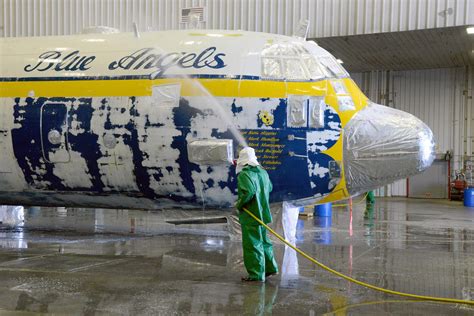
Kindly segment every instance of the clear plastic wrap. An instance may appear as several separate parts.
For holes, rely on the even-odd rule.
[[[325,101],[323,96],[312,96],[309,100],[309,126],[312,128],[323,128],[324,126],[324,113],[326,109],[326,106]]]
[[[287,120],[289,127],[305,127],[307,123],[307,119],[306,117],[307,111],[306,109],[308,97],[299,95],[288,95],[288,106],[289,110],[287,112],[288,117]]]
[[[300,80],[319,79],[325,76],[321,70],[315,57],[310,54],[301,41],[293,41],[291,42],[280,42],[275,44],[271,44],[262,51],[262,77],[266,79],[276,79],[280,80],[284,79],[289,81],[296,80]]]
[[[208,139],[204,140],[198,140],[192,141],[188,143],[188,157],[189,161],[199,164],[208,165],[224,164],[228,164],[233,162],[233,144],[232,140],[228,139]]]
[[[10,227],[22,226],[24,222],[24,207],[22,206],[7,206],[4,205],[0,206],[0,225],[2,225]]]
[[[372,103],[358,113],[351,120],[344,129],[344,170],[347,188],[351,195],[368,191],[421,172],[428,168],[434,160],[434,145],[433,134],[429,127],[416,117],[408,113],[384,106]]]

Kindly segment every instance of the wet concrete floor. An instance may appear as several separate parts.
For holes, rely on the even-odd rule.
[[[12,228],[6,219],[0,227],[0,314],[20,315],[34,313],[105,315],[180,315],[184,314],[251,315],[273,314],[278,315],[367,315],[474,315],[474,308],[464,305],[421,302],[384,294],[347,282],[320,269],[275,241],[274,246],[281,273],[264,284],[243,284],[239,278],[245,274],[240,243],[231,241],[227,235],[225,224],[196,225],[192,224],[177,226],[163,223],[167,213],[146,211],[34,208],[25,210],[23,226]],[[395,290],[425,295],[474,300],[474,209],[465,208],[458,202],[406,199],[378,199],[374,208],[366,212],[364,203],[354,205],[352,220],[348,208],[334,208],[332,218],[311,218],[298,220],[297,246],[337,270],[368,283]]]

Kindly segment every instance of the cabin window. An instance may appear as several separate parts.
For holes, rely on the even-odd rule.
[[[300,95],[289,95],[288,100],[287,121],[288,127],[299,128],[307,127],[307,111],[308,97]]]
[[[104,146],[108,149],[113,149],[115,148],[117,144],[117,140],[115,136],[114,135],[109,133],[110,134],[104,134],[103,136],[103,140]]]
[[[50,130],[47,136],[49,142],[54,145],[58,145],[61,144],[62,138],[62,137],[61,133],[57,130],[53,129],[54,130]]]
[[[319,96],[317,97],[310,97],[309,100],[309,126],[312,128],[323,128],[325,119],[324,114],[326,109],[326,105],[323,96]]]
[[[309,96],[311,97],[300,95],[289,95],[288,98],[287,123],[288,127],[295,128],[305,128],[308,124],[310,128],[320,129],[318,128],[324,128],[326,104],[323,96]]]
[[[343,112],[345,111],[356,110],[355,105],[352,97],[349,93],[344,81],[337,79],[333,80],[330,81],[330,82],[337,96],[338,106],[339,110]]]
[[[339,110],[342,112],[354,110],[356,109],[355,105],[351,96],[349,95],[345,95],[347,96],[337,96]]]

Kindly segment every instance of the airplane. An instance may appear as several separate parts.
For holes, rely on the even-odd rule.
[[[170,208],[232,208],[236,199],[235,153],[244,146],[253,146],[261,164],[268,172],[273,184],[271,203],[290,201],[296,205],[338,201],[421,172],[430,166],[434,158],[434,138],[429,127],[413,115],[372,102],[361,91],[335,57],[314,42],[302,38],[255,32],[196,29],[139,33],[102,32],[68,36],[13,38],[0,39],[0,204],[19,205],[151,209]]]

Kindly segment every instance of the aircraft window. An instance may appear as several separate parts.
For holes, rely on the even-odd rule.
[[[304,54],[302,57],[304,65],[306,66],[311,76],[311,79],[315,79],[324,77],[326,75],[324,75],[314,57],[308,54]]]
[[[349,75],[346,71],[336,60],[336,59],[331,56],[321,56],[318,58],[320,63],[328,73],[329,77],[339,77],[337,78],[345,77],[349,77]]]
[[[310,127],[315,128],[323,128],[324,126],[324,114],[326,107],[325,101],[323,96],[313,96],[309,98],[309,123]]]
[[[49,130],[48,136],[47,134],[49,142],[54,145],[58,145],[61,144],[62,138],[62,136],[60,132],[56,130],[51,130],[50,132]]]
[[[284,76],[282,76],[281,66],[281,62],[279,58],[263,58],[262,60],[263,72],[263,77],[271,79],[280,79]]]
[[[266,79],[306,80],[323,78],[324,74],[314,56],[309,53],[301,43],[295,42],[289,43],[280,43],[271,45],[262,51],[262,77]]]
[[[112,134],[105,134],[103,137],[103,142],[105,147],[109,149],[113,149],[115,148],[117,144],[117,140],[115,136]]]
[[[292,56],[298,57],[305,53],[306,53],[306,51],[303,46],[299,43],[294,43],[294,44],[290,46],[290,47],[294,53],[294,55]]]
[[[307,119],[306,115],[307,113],[307,109],[308,97],[299,95],[288,95],[288,102],[287,121],[288,127],[298,128],[299,127],[306,127],[307,123]]]
[[[283,59],[283,66],[284,72],[286,79],[293,80],[297,80],[303,78],[307,78],[308,76],[306,75],[304,67],[301,61],[301,60],[294,58],[289,58],[287,59]]]

